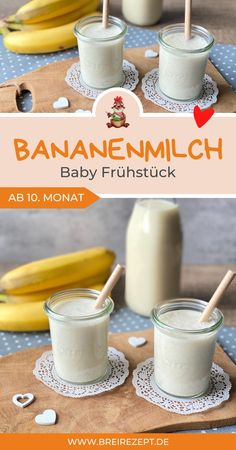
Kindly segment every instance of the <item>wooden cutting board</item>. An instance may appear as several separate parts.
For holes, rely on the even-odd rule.
[[[33,103],[32,112],[39,112],[43,113],[56,112],[53,108],[53,104],[59,97],[64,96],[68,98],[70,102],[70,108],[65,110],[60,110],[57,112],[74,112],[79,108],[87,110],[92,109],[93,101],[85,98],[69,87],[65,81],[66,72],[74,62],[78,61],[79,57],[62,61],[53,63],[24,75],[13,80],[9,80],[0,86],[0,112],[18,112],[16,101],[17,85],[21,91],[26,89],[32,92],[33,98]],[[140,82],[135,91],[143,104],[144,112],[168,112],[144,98],[141,88],[141,80],[146,73],[157,66],[159,60],[145,57],[145,48],[139,48],[137,49],[126,49],[124,55],[129,61],[135,64],[140,74]],[[219,94],[218,101],[214,108],[216,112],[235,112],[236,108],[236,97],[232,90],[228,84],[212,64],[209,61],[207,72],[217,83],[219,90]],[[156,50],[158,48],[152,47]]]
[[[153,355],[153,330],[149,330],[136,333],[110,334],[110,344],[125,353],[130,365],[130,374],[124,385],[104,394],[97,396],[79,399],[68,398],[59,395],[37,380],[32,373],[36,361],[49,346],[42,347],[19,352],[0,359],[0,387],[1,397],[0,420],[0,432],[11,433],[52,433],[71,432],[75,433],[98,432],[102,433],[117,432],[140,432],[149,431],[164,432],[215,427],[236,424],[236,367],[219,346],[216,351],[215,360],[230,376],[233,386],[231,391],[230,400],[219,407],[202,413],[185,416],[170,413],[150,403],[136,395],[132,382],[132,372],[138,363]],[[58,420],[55,426],[45,427],[36,425],[34,421],[35,416],[44,410],[54,408],[58,415]],[[32,404],[24,409],[17,407],[12,403],[11,399],[14,394],[32,392],[36,398]],[[145,336],[148,342],[145,346],[136,349],[128,344],[128,336]]]

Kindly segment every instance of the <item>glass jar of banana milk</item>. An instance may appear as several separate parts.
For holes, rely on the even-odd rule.
[[[122,4],[122,8],[123,14],[126,20],[133,24],[140,26],[150,26],[156,24],[160,19],[162,14],[162,10],[163,0],[123,0]]]
[[[182,250],[182,234],[179,209],[178,205],[171,201],[155,199],[143,199],[136,202],[128,225],[126,239],[126,290],[125,295],[127,305],[136,313],[146,316],[150,316],[153,307],[169,299],[175,298],[179,295],[180,285],[181,264]]]
[[[200,322],[201,315],[208,303],[195,299],[177,299],[162,305],[153,309],[152,314],[152,319],[154,326],[154,375],[155,381],[159,388],[170,395],[183,398],[191,398],[198,397],[206,393],[209,387],[210,378],[217,334],[223,323],[223,314],[216,308],[207,322]]]
[[[206,67],[210,50],[214,43],[214,39],[211,33],[202,27],[193,25],[191,39],[185,40],[184,24],[169,25],[159,32],[159,42],[160,46],[159,59],[159,86],[161,91],[167,96],[175,100],[188,101],[198,98],[201,94]]]
[[[98,291],[86,289],[73,289],[54,294],[45,304],[45,311],[49,318],[50,330],[55,368],[57,373],[60,378],[71,383],[84,384],[90,384],[101,380],[106,376],[108,368],[108,334],[109,318],[114,306],[110,297],[106,299],[102,308],[96,309],[94,307],[95,301],[99,295]]]
[[[78,40],[81,72],[82,78],[87,86],[97,89],[102,90],[122,85],[124,80],[123,65],[123,56],[124,38],[127,31],[127,25],[121,20],[115,17],[109,16],[108,21],[108,27],[104,29],[101,16],[89,16],[79,21],[75,26],[74,32]]]

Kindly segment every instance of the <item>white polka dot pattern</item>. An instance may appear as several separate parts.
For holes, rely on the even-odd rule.
[[[216,44],[213,49],[210,55],[212,62],[222,75],[228,82],[234,91],[236,92],[236,45],[230,45]]]

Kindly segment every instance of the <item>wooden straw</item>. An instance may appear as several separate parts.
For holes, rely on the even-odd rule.
[[[191,31],[192,13],[192,0],[185,0],[185,39],[188,40],[191,38]]]
[[[219,285],[212,297],[207,306],[203,312],[201,317],[200,320],[202,322],[206,322],[209,318],[213,312],[214,308],[218,305],[225,292],[233,280],[236,275],[236,273],[229,270]]]
[[[107,28],[108,26],[109,9],[109,0],[103,0],[103,21],[102,19],[103,28]]]
[[[114,270],[103,288],[96,301],[94,306],[96,310],[97,309],[103,306],[103,304],[106,299],[113,288],[117,283],[118,281],[125,269],[125,267],[118,264]]]

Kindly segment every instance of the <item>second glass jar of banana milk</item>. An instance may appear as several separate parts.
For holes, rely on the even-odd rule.
[[[153,307],[169,299],[177,298],[179,294],[180,286],[181,265],[182,255],[182,233],[179,209],[178,205],[173,202],[168,200],[150,199],[143,199],[136,202],[127,228],[126,245],[126,304],[135,312],[145,316],[149,316]]]

